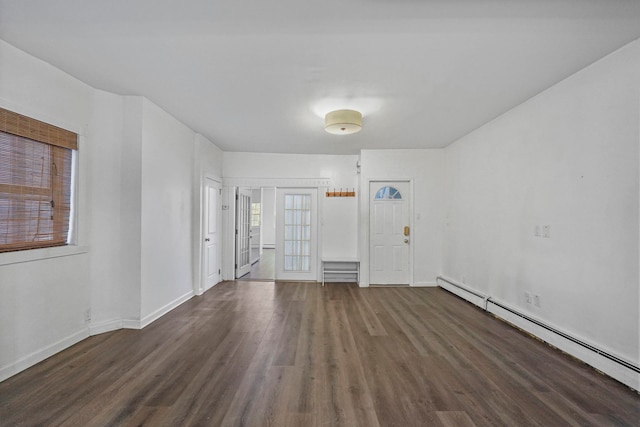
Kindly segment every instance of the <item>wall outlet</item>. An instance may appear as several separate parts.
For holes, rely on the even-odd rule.
[[[539,237],[541,236],[541,230],[540,225],[535,225],[534,228],[534,236]]]
[[[525,301],[527,304],[531,304],[532,300],[531,298],[531,294],[528,292],[526,292],[524,293],[525,297]]]
[[[540,296],[538,295],[533,295],[533,302],[534,306],[539,307],[540,307]]]
[[[91,309],[89,308],[90,309],[86,309],[84,313],[84,319],[87,323],[91,321]]]
[[[550,225],[543,225],[542,230],[542,237],[545,238],[550,238]]]

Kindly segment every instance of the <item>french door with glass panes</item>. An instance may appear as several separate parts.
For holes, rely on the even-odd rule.
[[[251,215],[251,189],[245,188],[238,188],[236,194],[236,228],[235,232],[236,242],[236,254],[235,277],[239,278],[251,271],[251,261],[250,257],[251,243],[250,227]]]
[[[283,280],[317,281],[317,189],[306,189],[277,188],[276,193],[276,279]]]

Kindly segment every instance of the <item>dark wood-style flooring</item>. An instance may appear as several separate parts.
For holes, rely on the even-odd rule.
[[[494,426],[639,425],[640,397],[632,390],[507,325],[439,288],[358,288],[352,284],[271,283],[238,281],[221,283],[202,296],[190,300],[143,330],[121,330],[92,337],[13,377],[0,384],[0,425],[5,426],[232,426]]]

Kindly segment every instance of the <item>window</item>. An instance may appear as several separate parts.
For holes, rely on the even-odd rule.
[[[260,225],[260,220],[261,204],[258,202],[253,202],[251,205],[251,227],[259,227]]]
[[[77,134],[0,108],[0,252],[66,245],[69,240],[73,151],[77,149]]]
[[[402,196],[400,192],[395,187],[387,186],[382,188],[376,193],[375,198],[377,200],[401,200]]]

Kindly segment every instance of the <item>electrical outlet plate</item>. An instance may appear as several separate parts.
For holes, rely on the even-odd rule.
[[[539,225],[535,225],[534,228],[534,236],[539,237],[541,236],[541,232],[540,227]]]
[[[534,295],[533,298],[533,303],[536,307],[540,307],[540,296],[538,295]]]
[[[550,225],[543,225],[542,230],[543,239],[544,238],[550,238]]]
[[[531,304],[531,294],[529,292],[525,292],[524,294],[525,296],[525,300],[527,304]]]

